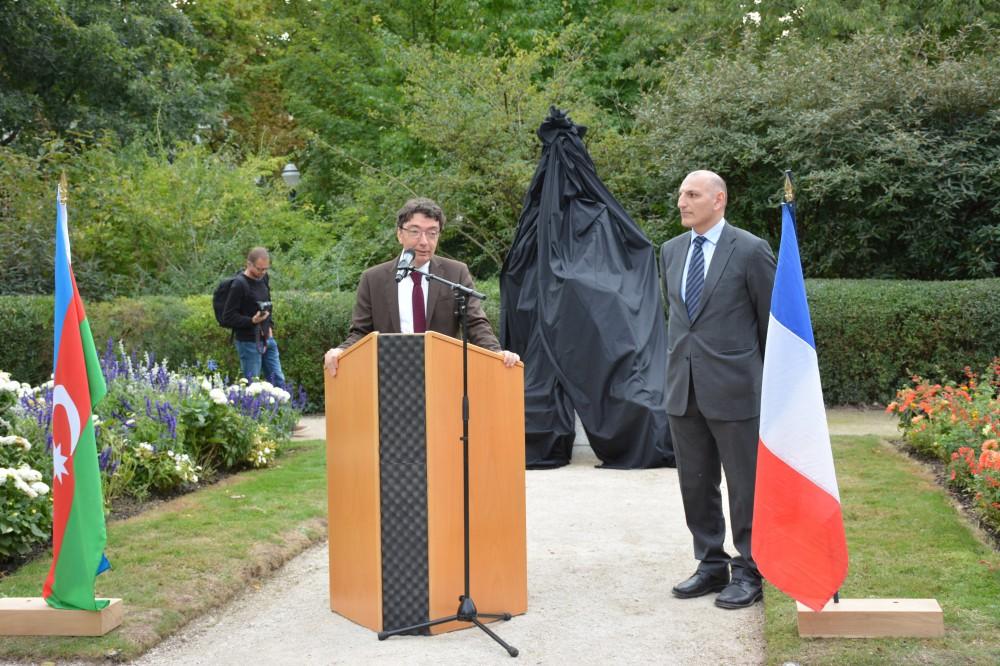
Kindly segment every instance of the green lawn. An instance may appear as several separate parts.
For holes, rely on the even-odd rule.
[[[293,442],[274,468],[246,472],[227,478],[222,482],[168,502],[132,518],[108,523],[108,556],[114,568],[98,577],[97,595],[124,598],[126,616],[120,629],[100,638],[62,637],[4,637],[0,644],[0,657],[42,659],[99,658],[111,655],[118,660],[134,658],[200,614],[227,601],[308,546],[326,538],[326,498],[325,453],[322,441]],[[38,597],[50,563],[50,555],[38,558],[0,581],[0,596]]]
[[[980,541],[960,517],[948,496],[922,467],[876,437],[835,437],[834,448],[850,558],[849,573],[840,595],[845,598],[936,598],[943,609],[946,634],[940,639],[800,639],[797,634],[794,602],[770,586],[765,596],[767,653],[769,664],[797,663],[809,664],[1000,664],[1000,554]]]

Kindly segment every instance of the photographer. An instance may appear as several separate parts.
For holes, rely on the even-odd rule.
[[[268,276],[270,265],[269,253],[264,247],[255,247],[249,251],[244,272],[232,281],[223,314],[224,324],[233,329],[242,375],[249,380],[261,376],[275,386],[284,387],[285,381],[280,362],[278,347],[273,334],[272,307]]]

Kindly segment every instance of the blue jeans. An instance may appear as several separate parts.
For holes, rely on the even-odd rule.
[[[235,344],[239,357],[242,375],[249,381],[262,376],[263,369],[263,379],[278,387],[284,387],[285,379],[280,362],[278,346],[274,338],[270,336],[267,340],[266,350],[263,354],[258,350],[256,341],[242,341],[236,340]]]

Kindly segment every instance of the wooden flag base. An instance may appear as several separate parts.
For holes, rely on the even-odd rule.
[[[124,612],[124,606],[121,599],[109,599],[110,604],[100,611],[67,610],[50,608],[41,597],[23,598],[0,598],[0,635],[41,636],[102,636],[122,624]]]
[[[840,603],[828,602],[821,612],[815,612],[797,601],[799,635],[803,637],[847,637],[852,638],[881,637],[940,637],[944,635],[943,612],[936,599],[840,599]]]

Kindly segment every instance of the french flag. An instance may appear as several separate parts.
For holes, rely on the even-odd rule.
[[[764,360],[760,428],[751,551],[762,575],[781,591],[815,611],[820,611],[839,589],[847,574],[848,555],[838,488],[822,394],[818,364],[796,236],[793,202],[782,204],[782,232],[773,292]]]

